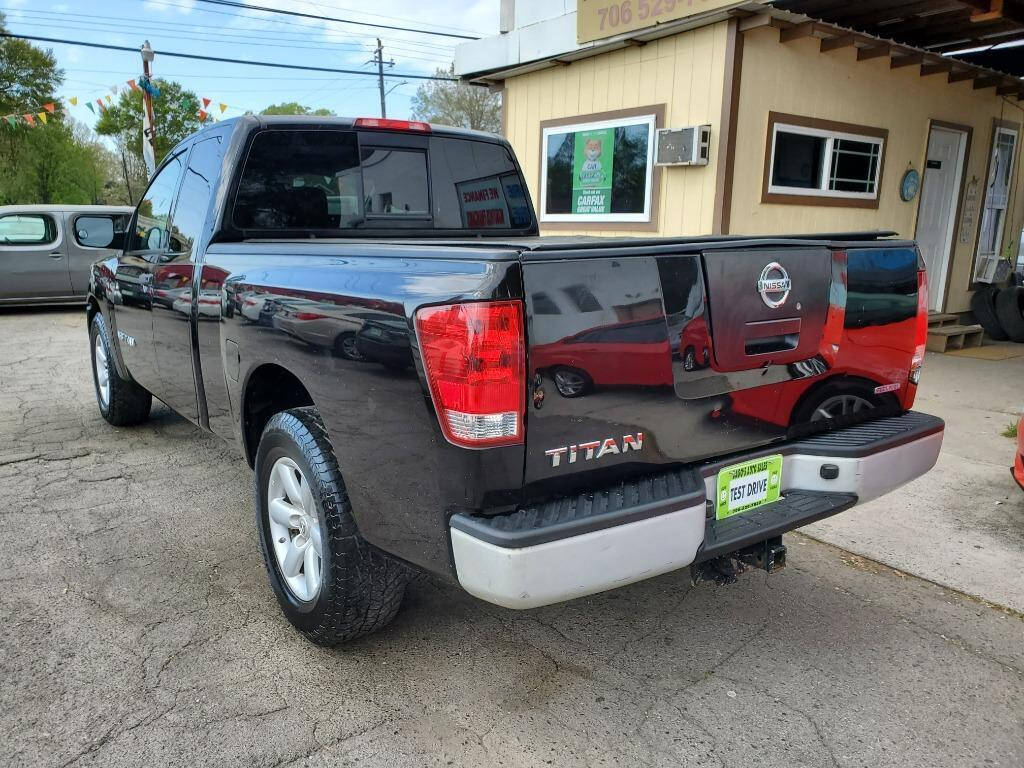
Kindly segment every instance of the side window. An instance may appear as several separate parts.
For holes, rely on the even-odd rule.
[[[127,224],[128,216],[123,214],[113,214],[111,215],[88,215],[78,216],[74,221],[73,229],[75,239],[79,246],[90,248],[113,249],[119,249],[123,247],[125,229]]]
[[[137,209],[137,215],[130,250],[136,251],[168,249],[169,244],[169,229],[171,208],[183,167],[182,154],[179,153],[167,163],[150,184]]]
[[[43,214],[12,214],[0,217],[0,247],[7,246],[41,246],[50,244],[56,241],[56,225],[50,216]]]
[[[170,239],[170,251],[177,253],[190,253],[203,228],[214,188],[219,174],[222,156],[220,138],[215,137],[196,143],[189,158],[175,208]]]

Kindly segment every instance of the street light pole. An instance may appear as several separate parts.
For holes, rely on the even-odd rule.
[[[151,72],[151,64],[155,57],[155,53],[147,39],[141,49],[144,77],[146,81],[146,86],[143,90],[144,114],[143,137],[143,153],[149,176],[152,177],[156,169],[156,156],[155,143],[156,133],[151,91],[152,87]]]

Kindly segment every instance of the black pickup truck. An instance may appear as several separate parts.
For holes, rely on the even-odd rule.
[[[915,245],[884,233],[781,237],[626,238],[542,237],[519,166],[507,142],[495,136],[405,121],[247,117],[217,123],[179,144],[164,160],[135,212],[124,252],[93,265],[87,318],[97,399],[103,418],[118,427],[146,420],[154,395],[195,425],[237,443],[254,471],[258,534],[270,581],[287,618],[317,644],[334,644],[380,628],[396,615],[409,577],[422,570],[452,581],[479,598],[511,608],[529,608],[587,595],[688,566],[694,575],[733,576],[740,562],[771,570],[784,564],[782,533],[872,499],[928,471],[937,459],[944,429],[940,419],[911,411],[923,359],[927,324],[925,275]]]

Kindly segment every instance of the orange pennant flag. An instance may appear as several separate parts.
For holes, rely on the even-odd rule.
[[[77,106],[78,104],[78,98],[77,96],[75,97],[71,97],[69,100],[72,105]]]
[[[35,119],[33,115],[29,114],[24,114],[23,117],[28,125],[33,126],[35,125]]]
[[[133,79],[126,81],[131,90],[137,92],[141,92],[141,89],[136,85],[136,81]]]
[[[106,101],[109,103],[111,103],[111,96],[110,94],[106,94],[105,97]]]
[[[204,108],[208,107],[211,102],[212,101],[208,98],[202,98],[202,100]]]
[[[201,123],[205,123],[206,120],[208,116],[208,113],[204,110],[199,110],[198,112],[198,116],[200,120]]]
[[[219,103],[219,105],[220,113],[223,114],[227,108],[228,105],[224,103]]]
[[[44,110],[52,114],[54,113],[55,109],[55,104],[52,102],[43,105]]]
[[[38,115],[39,119],[45,124],[48,122],[47,115],[46,111],[38,113]]]

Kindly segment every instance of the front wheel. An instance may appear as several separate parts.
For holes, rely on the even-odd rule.
[[[95,392],[100,413],[107,422],[116,426],[124,426],[137,424],[146,420],[150,413],[152,402],[151,394],[133,381],[121,377],[118,373],[113,357],[113,349],[106,323],[102,314],[97,312],[90,325],[90,345]]]
[[[272,417],[263,431],[255,461],[255,480],[260,543],[271,584],[287,619],[317,645],[332,646],[368,634],[386,626],[398,612],[409,575],[408,567],[370,546],[359,534],[336,459],[317,410],[312,407],[290,409]]]

